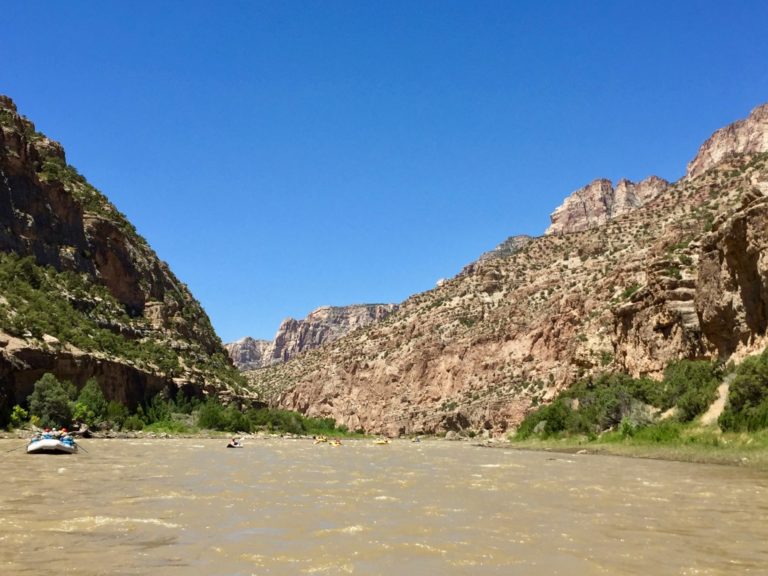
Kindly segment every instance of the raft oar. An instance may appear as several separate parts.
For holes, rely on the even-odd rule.
[[[81,449],[86,453],[89,453],[80,443],[76,444],[78,448],[78,450]]]
[[[9,453],[25,447],[27,446],[25,445],[26,446],[21,446],[14,448],[10,450],[8,450],[4,453]]]

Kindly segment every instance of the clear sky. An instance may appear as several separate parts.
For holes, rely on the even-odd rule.
[[[743,116],[768,98],[768,1],[461,1],[441,0],[105,1],[0,0],[0,93],[9,95],[41,131],[64,144],[70,162],[113,201],[202,303],[224,342],[247,336],[272,338],[282,318],[301,318],[317,306],[400,301],[449,277],[512,234],[541,235],[562,198],[597,177],[640,179],[653,174],[675,181],[701,144],[714,130]]]

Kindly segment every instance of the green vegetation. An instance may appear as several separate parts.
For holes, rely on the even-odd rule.
[[[518,429],[516,438],[525,439],[535,434],[545,437],[560,434],[581,434],[593,438],[606,431],[617,429],[620,425],[626,437],[653,423],[659,413],[674,408],[678,409],[674,421],[689,422],[705,411],[715,398],[718,384],[721,376],[719,367],[708,362],[683,360],[672,364],[667,368],[663,381],[658,382],[645,378],[635,379],[622,373],[606,374],[583,380],[565,391],[556,399],[527,416]]]
[[[162,332],[153,331],[145,317],[129,312],[104,286],[90,282],[86,275],[39,266],[31,256],[23,257],[13,254],[0,253],[0,290],[5,300],[0,299],[0,328],[15,336],[41,338],[46,334],[86,351],[99,352],[131,361],[140,369],[172,376],[180,375],[182,361],[237,389],[245,386],[245,380],[227,361],[223,353],[207,354],[198,343],[189,340],[182,349],[171,349]],[[190,323],[205,331],[214,332],[195,302],[179,301],[182,315],[191,318]]]
[[[752,467],[768,471],[768,429],[750,433],[721,432],[718,428],[697,426],[694,422],[686,424],[664,421],[639,430],[632,436],[622,436],[621,431],[606,432],[598,438],[589,438],[582,436],[531,437],[525,440],[515,440],[514,446],[521,449],[550,450],[564,452],[580,452],[612,454],[645,458],[653,458],[694,462],[727,464]]]
[[[50,155],[44,157],[37,168],[38,175],[42,180],[50,182],[60,182],[82,206],[84,211],[102,216],[110,220],[125,234],[139,244],[146,244],[145,240],[140,236],[133,225],[128,221],[126,217],[115,208],[103,194],[94,187],[72,166],[67,164],[64,159],[58,156]]]
[[[723,367],[709,362],[684,360],[670,364],[665,371],[663,380],[635,379],[623,374],[603,375],[581,381],[563,393],[551,403],[540,407],[525,418],[512,439],[518,447],[548,450],[602,452],[635,456],[673,459],[697,462],[715,462],[748,465],[768,470],[768,348],[762,354],[745,359],[738,367]],[[695,420],[716,400],[718,386],[727,371],[730,382],[729,398],[717,426],[703,426]]]
[[[640,289],[641,285],[635,282],[630,285],[624,290],[620,296],[623,301],[629,298]]]
[[[102,421],[107,413],[107,408],[108,404],[95,378],[90,378],[80,392],[73,409],[73,419],[76,421],[85,422],[88,426],[92,426],[98,422]]]
[[[29,410],[31,414],[38,417],[41,426],[52,427],[68,426],[72,419],[72,403],[75,393],[75,389],[71,384],[59,382],[52,374],[45,374],[35,385],[32,393],[29,398]]]
[[[343,426],[337,426],[332,418],[309,418],[295,412],[265,408],[250,408],[242,410],[232,405],[225,406],[216,398],[201,399],[179,395],[174,399],[163,391],[139,406],[132,413],[126,406],[114,401],[107,401],[96,379],[89,379],[78,394],[75,387],[67,382],[61,382],[53,375],[47,372],[35,385],[34,390],[28,399],[29,410],[15,405],[8,419],[13,427],[21,427],[29,423],[41,426],[55,427],[70,426],[73,422],[84,422],[92,428],[115,430],[157,432],[176,434],[192,434],[207,430],[235,433],[251,433],[259,431],[303,435],[348,436],[352,434]]]
[[[728,404],[720,417],[719,423],[723,430],[734,431],[753,431],[768,428],[768,348],[762,354],[745,359],[737,369],[735,376],[730,385]]]

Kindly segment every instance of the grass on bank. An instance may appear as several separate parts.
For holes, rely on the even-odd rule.
[[[736,465],[768,471],[768,430],[753,432],[723,432],[715,426],[704,427],[693,424],[685,424],[669,422],[646,427],[631,436],[624,435],[619,431],[606,432],[598,437],[564,434],[541,437],[532,436],[525,439],[511,439],[514,448],[572,453],[582,451],[593,453],[703,463]]]
[[[618,373],[598,375],[581,381],[564,391],[550,403],[527,415],[511,440],[517,447],[534,449],[596,452],[699,462],[739,464],[768,469],[768,350],[746,359],[738,366],[726,366],[706,361],[683,360],[668,365],[661,382]],[[724,380],[730,382],[728,399],[716,425],[702,426],[700,416],[710,407],[717,396],[717,388]]]

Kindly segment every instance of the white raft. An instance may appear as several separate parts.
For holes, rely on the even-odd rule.
[[[27,447],[27,454],[69,454],[76,453],[78,449],[76,443],[72,440],[65,441],[59,438],[43,438],[31,440]]]

